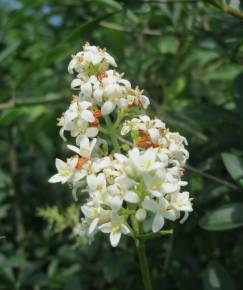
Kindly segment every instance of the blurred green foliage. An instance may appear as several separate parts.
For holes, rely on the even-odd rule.
[[[79,203],[74,205],[69,188],[57,185],[49,185],[47,180],[54,172],[54,158],[59,157],[65,158],[68,153],[56,127],[56,119],[67,106],[70,95],[69,83],[70,79],[66,69],[71,54],[77,52],[86,41],[106,48],[117,60],[120,69],[132,83],[144,88],[152,103],[150,112],[168,123],[171,128],[187,136],[191,156],[185,177],[189,179],[188,190],[193,194],[195,211],[184,225],[174,225],[174,235],[151,241],[147,244],[149,260],[155,289],[202,290],[241,290],[243,283],[243,238],[242,234],[243,220],[243,73],[243,22],[205,1],[188,1],[169,4],[165,1],[126,1],[104,0],[83,1],[67,0],[59,1],[37,0],[0,0],[0,124],[1,128],[0,135],[0,237],[0,269],[0,290],[24,289],[104,290],[142,289],[142,284],[137,263],[136,253],[131,240],[125,238],[117,249],[112,249],[105,237],[100,236],[90,245],[74,237],[79,224]],[[216,1],[218,6],[226,4],[238,11],[243,8],[240,1]]]

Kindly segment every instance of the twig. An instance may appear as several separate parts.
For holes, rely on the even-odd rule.
[[[175,113],[173,112],[169,112],[169,114],[163,110],[159,104],[152,99],[151,100],[151,104],[156,112],[156,113],[160,118],[163,114],[163,116],[166,116],[167,120],[171,120],[170,119],[178,124],[178,126],[182,128],[191,134],[192,134],[202,141],[207,141],[208,139],[208,137],[202,133],[195,130],[186,123],[181,120],[179,121],[175,120],[176,116],[177,117]],[[171,118],[172,117],[174,118]]]
[[[239,190],[240,188],[236,185],[222,179],[213,175],[206,173],[190,165],[186,165],[185,168],[195,173],[204,177],[212,180],[216,182],[226,186],[230,188],[235,190]]]
[[[56,98],[45,98],[29,99],[25,100],[19,99],[19,100],[14,98],[9,101],[4,103],[0,103],[0,110],[11,109],[18,107],[32,106],[41,105],[55,104],[67,101],[69,99],[66,97],[58,97]]]
[[[150,4],[154,3],[157,4],[194,4],[204,1],[202,0],[150,0],[149,2],[145,2],[145,3]]]
[[[229,6],[230,5],[225,5],[218,2],[214,0],[208,0],[204,1],[207,2],[213,6],[219,9],[223,12],[230,15],[240,19],[242,22],[243,20],[243,12],[240,11]]]
[[[11,127],[8,132],[9,153],[9,167],[12,177],[14,190],[15,194],[14,199],[14,211],[15,215],[16,231],[16,236],[18,241],[20,241],[24,238],[25,234],[25,226],[24,226],[22,210],[21,206],[20,191],[16,182],[17,177],[18,173],[18,164],[17,151],[16,146],[14,140],[15,138],[14,133],[14,127]]]

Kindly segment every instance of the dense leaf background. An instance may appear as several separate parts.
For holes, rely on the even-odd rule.
[[[71,290],[110,289],[108,290],[143,289],[136,254],[132,241],[124,238],[118,248],[112,250],[106,237],[100,236],[90,245],[75,237],[73,231],[78,225],[79,204],[74,205],[69,189],[59,185],[51,185],[46,181],[54,172],[54,158],[67,156],[66,146],[57,133],[56,119],[67,106],[70,96],[70,78],[66,69],[71,54],[77,52],[86,41],[107,48],[116,59],[120,69],[132,83],[144,88],[152,103],[149,112],[167,122],[169,126],[187,137],[191,156],[186,173],[189,184],[188,188],[194,199],[194,212],[184,225],[174,225],[174,235],[147,242],[147,250],[155,289],[196,290],[241,290],[243,283],[243,186],[243,21],[225,13],[203,1],[189,1],[169,4],[165,1],[129,1],[101,0],[85,1],[65,0],[61,1],[35,0],[0,0],[0,156],[0,259],[0,290],[26,290],[58,289]],[[242,8],[239,1],[225,1],[238,11]],[[49,219],[48,224],[40,215]]]

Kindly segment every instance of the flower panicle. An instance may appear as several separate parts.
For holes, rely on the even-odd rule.
[[[48,180],[52,183],[67,183],[71,186],[74,197],[83,187],[87,193],[87,201],[80,207],[83,217],[81,221],[80,234],[88,236],[92,240],[97,232],[109,234],[111,245],[114,247],[118,245],[122,235],[129,235],[134,236],[132,218],[143,228],[143,233],[159,233],[164,227],[167,220],[184,222],[188,215],[193,210],[189,193],[182,188],[188,183],[182,180],[185,164],[190,155],[186,149],[187,139],[178,133],[171,132],[160,119],[152,119],[144,113],[150,103],[149,98],[137,87],[133,88],[130,82],[114,69],[117,65],[113,57],[106,50],[86,43],[81,51],[74,55],[68,66],[68,72],[75,76],[71,83],[71,88],[75,93],[69,107],[62,115],[58,122],[61,137],[66,140],[64,134],[67,130],[75,140],[76,145],[67,145],[68,149],[76,154],[64,161],[56,159],[57,173]],[[113,143],[114,148],[108,156],[109,148],[103,152],[100,146],[118,139],[117,129],[122,136],[129,136],[128,144],[135,144],[126,152],[120,152],[120,147]],[[115,113],[118,119],[113,123],[110,118],[109,114],[114,118]],[[120,121],[126,116],[125,120],[120,127]],[[103,134],[107,140],[102,139],[99,133]],[[107,127],[102,126],[104,119]],[[132,110],[136,109],[136,117]],[[137,115],[137,110],[142,112]]]

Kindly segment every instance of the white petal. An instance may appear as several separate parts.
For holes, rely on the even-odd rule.
[[[96,189],[97,183],[97,179],[95,175],[93,174],[89,175],[88,175],[86,180],[87,180],[88,187],[93,191]]]
[[[98,133],[98,129],[95,127],[91,127],[87,128],[87,129],[85,133],[87,137],[91,138],[95,137]]]
[[[112,224],[113,223],[109,222],[104,224],[100,226],[99,227],[100,231],[104,233],[110,233],[112,230]]]
[[[119,107],[123,109],[127,108],[128,106],[128,102],[125,98],[121,98],[119,101]]]
[[[131,191],[127,191],[125,194],[124,199],[128,202],[133,203],[137,203],[139,202],[139,198],[138,196],[135,192]]]
[[[79,156],[75,156],[73,159],[72,157],[69,163],[69,167],[72,172],[75,168],[77,164],[79,158],[77,157]]]
[[[90,83],[86,83],[82,85],[81,86],[81,90],[82,94],[86,97],[90,97],[92,93],[92,85]]]
[[[172,221],[175,221],[177,219],[177,215],[175,210],[167,210],[164,214],[163,213],[164,217]]]
[[[188,219],[189,215],[189,213],[187,212],[185,212],[184,216],[179,222],[182,224]]]
[[[65,162],[60,159],[56,158],[55,163],[55,165],[58,171],[61,169],[66,167],[67,165]]]
[[[122,206],[123,201],[120,197],[116,196],[111,199],[111,203],[110,205],[113,211],[114,209],[115,211],[120,209]]]
[[[111,113],[114,109],[115,108],[115,104],[114,103],[110,101],[106,101],[103,105],[101,109],[102,116],[103,115],[107,115]]]
[[[167,183],[167,182],[163,184],[162,187],[165,193],[172,193],[176,191],[177,191],[178,188],[178,184],[176,183]]]
[[[152,128],[148,130],[148,132],[153,143],[156,144],[158,143],[158,140],[160,136],[159,131],[158,129]]]
[[[146,198],[145,199],[142,204],[144,209],[146,209],[150,211],[155,212],[158,210],[158,204],[153,200]]]
[[[62,127],[59,132],[60,137],[65,141],[67,140],[64,135],[64,131],[65,131],[64,127]]]
[[[137,210],[135,216],[138,221],[141,222],[145,220],[147,214],[145,210],[141,208]]]
[[[130,233],[130,230],[126,225],[122,224],[121,227],[121,232],[126,235],[126,234]]]
[[[158,232],[163,227],[164,223],[164,219],[161,215],[157,214],[156,214],[153,221],[152,227],[152,231],[154,232]]]
[[[68,67],[68,72],[71,74],[73,74],[73,71],[76,64],[76,59],[72,59],[69,64]]]
[[[82,83],[80,79],[74,79],[71,83],[71,88],[74,89],[79,89],[81,84]]]
[[[92,106],[92,103],[91,103],[87,101],[83,101],[79,103],[81,111],[85,110]]]
[[[145,123],[149,121],[150,121],[150,117],[146,115],[142,115],[138,117]]]
[[[74,152],[78,154],[79,156],[80,154],[80,149],[78,147],[71,145],[67,145],[68,149],[69,149]]]
[[[80,148],[88,148],[89,146],[89,141],[88,137],[84,135],[85,136],[80,137],[80,141],[79,139],[80,143]]]
[[[88,110],[84,110],[81,112],[81,116],[85,121],[90,122],[94,122],[95,120],[95,119],[92,112]]]
[[[121,163],[123,163],[127,161],[127,157],[124,155],[119,153],[115,153],[114,157]]]
[[[97,218],[93,220],[90,225],[88,230],[88,234],[91,235],[95,230],[98,224],[99,220],[98,218]]]
[[[102,100],[103,91],[100,89],[96,89],[93,94],[93,95],[97,102],[101,102]]]
[[[55,175],[51,177],[48,181],[49,183],[53,183],[62,182],[63,178],[63,177],[58,174],[55,174]]]
[[[119,84],[123,84],[127,89],[131,89],[131,84],[128,80],[124,79],[121,79],[119,82]]]
[[[111,232],[110,235],[110,242],[113,247],[116,247],[119,243],[121,236],[121,232]]]
[[[150,102],[149,98],[147,96],[141,95],[140,94],[139,100],[145,110],[148,106],[149,106]]]

